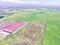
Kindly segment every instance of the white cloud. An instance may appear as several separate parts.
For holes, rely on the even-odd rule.
[[[38,3],[41,3],[39,1],[37,2],[35,1],[37,0],[33,1],[29,1],[25,0],[27,1],[19,0],[0,0],[1,3],[1,1],[4,2],[10,2],[21,3],[35,3],[33,4]]]
[[[52,0],[47,1],[49,0],[33,0],[35,1],[29,0],[0,0],[0,3],[2,1],[7,2],[11,2],[22,3],[31,3],[36,4],[34,3],[38,3],[42,4],[40,3],[45,4],[55,4],[53,5],[57,4],[60,4],[60,1],[58,0],[53,1],[55,0],[52,1]]]
[[[0,0],[1,3],[1,1],[6,2],[20,2],[16,0]]]
[[[35,4],[38,3],[42,3],[39,1],[34,0],[36,1],[29,1],[17,0],[0,0],[1,3],[1,1],[6,2],[10,2],[21,3],[31,3]]]

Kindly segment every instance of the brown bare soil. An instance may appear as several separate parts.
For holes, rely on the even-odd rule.
[[[44,34],[45,28],[45,24],[41,24],[31,23],[26,26],[28,27],[25,27],[25,31],[23,32],[18,33],[19,36],[23,35],[23,37],[21,41],[19,42],[13,43],[13,45],[42,45],[42,41]]]

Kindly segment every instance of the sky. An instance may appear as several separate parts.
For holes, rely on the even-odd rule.
[[[60,0],[0,0],[0,2],[10,2],[21,3],[29,3],[29,2],[42,4],[51,5],[60,5]]]
[[[34,1],[45,2],[49,2],[53,3],[51,2],[55,3],[60,2],[60,0],[0,0],[1,3],[1,1],[10,2],[15,2],[26,1]]]

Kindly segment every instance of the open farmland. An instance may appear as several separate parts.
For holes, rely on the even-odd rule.
[[[14,14],[8,17],[1,19],[0,20],[1,21],[5,21],[3,22],[8,21],[12,21],[10,20],[17,21],[25,21],[33,23],[42,23],[46,24],[45,35],[44,36],[43,43],[41,44],[46,45],[60,45],[60,10],[53,9],[44,8],[37,10],[36,9],[30,10],[31,9],[27,10],[26,9],[21,11],[22,10],[17,11],[19,10],[15,11],[15,13]],[[13,42],[14,40],[18,41],[19,39],[20,41],[23,36],[20,37],[15,34],[11,36],[8,36],[13,38],[14,39],[9,38],[5,40],[0,42],[0,45],[10,45],[10,42]],[[21,32],[25,31],[24,30],[24,28],[19,31]]]

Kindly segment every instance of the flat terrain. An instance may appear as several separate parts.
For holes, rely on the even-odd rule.
[[[1,19],[0,21],[10,21],[13,20],[13,21],[27,21],[32,23],[43,23],[46,24],[46,30],[45,30],[45,35],[44,35],[43,43],[42,43],[43,45],[60,45],[60,10],[57,10],[57,9],[47,9],[47,8],[45,8],[44,9],[42,8],[43,9],[35,10],[33,9],[32,11],[30,10],[30,11],[26,11],[26,10],[21,11],[19,10],[19,11],[15,11],[16,13],[8,17]],[[8,39],[5,39],[5,40],[0,42],[0,45],[10,45],[11,42],[13,42],[14,43],[14,39],[15,41],[20,41],[22,39],[23,36],[20,37],[20,36],[18,36],[15,34],[8,37]],[[20,30],[20,32],[24,32],[24,28]],[[39,45],[39,44],[36,44],[36,45]],[[11,37],[10,39],[9,37]],[[13,39],[12,39],[13,38]]]

